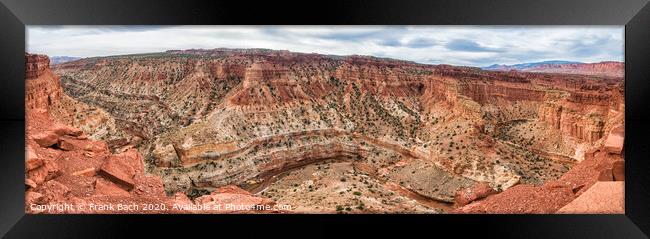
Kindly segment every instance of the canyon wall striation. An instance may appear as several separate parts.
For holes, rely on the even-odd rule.
[[[60,101],[62,90],[58,77],[53,74],[49,69],[49,59],[43,55],[25,54],[25,71],[26,79],[25,88],[26,90],[25,95],[26,109],[30,110],[35,109],[47,109],[51,107],[56,107]]]
[[[81,114],[80,120],[68,120],[72,126],[81,128],[95,139],[105,139],[116,154],[136,147],[142,153],[145,171],[161,178],[167,194],[184,193],[192,199],[208,195],[223,186],[236,185],[260,196],[268,197],[279,203],[297,204],[305,212],[328,212],[344,210],[375,211],[431,211],[448,210],[458,191],[473,185],[488,185],[498,193],[519,184],[540,185],[559,178],[586,158],[585,153],[602,147],[608,131],[624,122],[623,78],[610,76],[484,71],[477,68],[442,65],[426,65],[405,61],[363,56],[331,56],[259,49],[214,49],[210,50],[177,50],[159,53],[90,58],[59,64],[55,68],[65,95],[97,114]],[[101,115],[108,128],[93,127],[82,121],[100,122],[91,115]],[[58,112],[55,117],[66,120],[72,117]]]
[[[106,142],[89,139],[89,135],[82,130],[57,121],[55,112],[67,109],[69,101],[62,100],[63,93],[58,78],[49,69],[47,56],[26,54],[26,108],[25,203],[25,212],[35,214],[42,213],[51,214],[66,213],[81,214],[88,213],[101,214],[116,213],[120,214],[131,213],[228,213],[237,212],[242,213],[260,212],[253,210],[236,210],[224,208],[216,209],[211,205],[220,204],[236,204],[254,208],[260,205],[276,205],[273,201],[267,198],[257,197],[232,185],[221,187],[210,194],[191,200],[183,192],[170,196],[165,193],[163,182],[159,176],[145,173],[142,156],[136,149],[131,148],[117,154],[110,151]],[[117,205],[129,206],[119,210]],[[267,210],[261,212],[280,212],[277,210]],[[74,107],[79,107],[76,101]]]

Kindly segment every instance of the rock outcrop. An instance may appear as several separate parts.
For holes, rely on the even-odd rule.
[[[544,214],[555,213],[624,213],[624,181],[623,155],[608,153],[605,145],[594,152],[587,152],[584,160],[578,164],[557,180],[550,181],[541,186],[523,185],[517,185],[500,193],[455,209],[454,213],[540,213]]]
[[[607,138],[605,142],[605,150],[610,153],[617,154],[622,154],[623,150],[624,142],[624,126],[619,125],[613,128]]]
[[[49,71],[50,67],[50,61],[48,57],[44,55],[30,54],[25,53],[25,69],[26,79],[33,79],[37,78],[42,75],[47,71]]]
[[[25,54],[26,70],[25,96],[26,110],[47,109],[57,106],[60,101],[62,90],[58,77],[53,74],[52,73],[49,68],[49,61],[48,57],[43,55]]]
[[[487,184],[485,183],[478,183],[474,185],[474,186],[460,190],[455,196],[455,200],[454,204],[458,207],[466,205],[472,202],[486,197],[498,193]]]

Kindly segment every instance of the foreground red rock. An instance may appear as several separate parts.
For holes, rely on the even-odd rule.
[[[211,194],[200,197],[193,201],[188,199],[185,195],[167,196],[160,177],[145,175],[141,156],[134,148],[119,154],[112,154],[106,147],[91,154],[84,149],[74,148],[66,150],[41,146],[33,140],[27,139],[27,156],[31,156],[26,162],[26,190],[26,213],[266,213],[279,212],[269,207],[275,204],[272,200],[255,196],[235,186],[224,187],[216,190]],[[28,115],[30,130],[45,130],[53,122],[46,115]],[[79,143],[93,145],[94,141],[76,139]],[[79,208],[80,204],[87,207]],[[33,162],[44,162],[39,164]]]
[[[53,132],[58,135],[61,136],[67,135],[72,136],[80,136],[84,132],[81,130],[70,126],[58,124],[56,125],[55,125],[52,131]]]
[[[614,128],[613,128],[611,132],[608,136],[605,143],[605,148],[609,153],[620,154],[622,153],[624,144],[624,126],[618,126]]]
[[[35,142],[42,147],[48,147],[57,144],[59,139],[59,136],[53,132],[50,131],[46,132],[35,133],[32,137]]]
[[[114,182],[121,185],[129,190],[133,189],[134,185],[133,179],[135,176],[135,172],[133,167],[128,164],[131,163],[126,161],[135,160],[137,159],[124,157],[114,156],[109,156],[104,164],[100,169],[100,174]]]
[[[479,213],[502,214],[546,214],[553,213],[563,205],[573,200],[574,195],[570,187],[566,186],[548,187],[537,187],[530,185],[517,185],[499,194],[491,196],[484,200],[476,202],[460,208],[455,211],[458,213]]]
[[[486,183],[477,183],[472,187],[460,190],[456,195],[455,200],[455,206],[463,206],[467,204],[476,200],[481,199],[493,194],[495,194],[498,192],[493,189]]]
[[[44,164],[44,160],[43,159],[38,157],[38,156],[34,150],[31,146],[27,146],[26,154],[25,167],[25,171],[29,171],[37,168],[43,165]]]
[[[564,214],[625,214],[624,200],[625,190],[624,182],[598,182],[577,198],[575,200],[558,210],[557,213]]]
[[[256,197],[252,196],[249,192],[234,186],[227,186],[229,187],[215,190],[211,194],[202,196],[195,199],[198,204],[208,207],[214,207],[211,211],[224,212],[249,211],[260,211],[269,210],[265,208],[271,208],[275,204],[271,199]]]
[[[612,167],[613,175],[613,179],[616,181],[625,181],[625,163],[623,160],[619,160],[619,161],[614,162]]]
[[[603,183],[603,172],[609,173],[606,181],[611,181],[613,176],[611,169],[616,162],[620,162],[620,156],[608,154],[608,152],[598,151],[595,156],[584,160],[569,171],[558,180],[548,182],[541,186],[525,185],[517,185],[502,192],[459,208],[455,209],[453,213],[497,213],[501,214],[520,213],[526,214],[530,213],[543,214],[556,213],[559,209],[572,202],[581,195],[592,188],[596,184]],[[592,200],[594,204],[595,202],[604,198],[587,197],[582,199],[583,203],[591,203],[585,201]],[[580,213],[577,211],[567,211],[564,213]],[[612,199],[615,200],[619,196],[613,195]]]
[[[94,188],[95,192],[96,195],[113,196],[120,196],[129,197],[130,195],[128,191],[124,189],[123,189],[118,185],[110,181],[103,179],[97,179],[95,182]]]

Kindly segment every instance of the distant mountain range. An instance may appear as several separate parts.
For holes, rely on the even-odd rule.
[[[77,60],[82,58],[80,57],[62,56],[54,56],[50,57],[50,64],[53,65],[59,64],[67,62]]]
[[[536,62],[528,63],[523,63],[511,65],[499,64],[495,64],[485,67],[481,69],[488,70],[504,71],[515,70],[522,70],[542,65],[557,64],[582,64],[582,62],[568,61],[554,60],[549,61]]]
[[[485,67],[481,69],[496,71],[513,71],[534,72],[555,73],[574,74],[591,75],[613,77],[624,77],[624,62],[607,61],[595,63],[588,63],[569,61],[552,60],[554,61],[547,61],[509,65],[496,64]]]

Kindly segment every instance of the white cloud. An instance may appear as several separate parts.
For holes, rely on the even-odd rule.
[[[75,56],[88,57],[165,51],[170,49],[211,48],[264,48],[288,50],[298,52],[344,55],[370,55],[415,61],[422,63],[482,66],[492,64],[510,64],[546,60],[566,60],[588,62],[611,60],[623,61],[623,26],[551,26],[547,27],[529,26],[266,26],[55,26],[28,26],[27,37],[27,52],[57,56]]]

